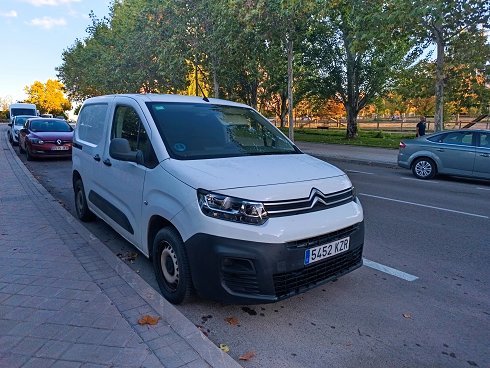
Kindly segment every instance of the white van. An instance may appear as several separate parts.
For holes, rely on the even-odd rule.
[[[25,103],[12,103],[14,104],[10,104],[9,109],[10,119],[10,123],[13,123],[14,117],[18,115],[38,116],[36,106],[35,104]]]
[[[264,117],[246,105],[223,100],[184,96],[147,94],[100,96],[86,100],[81,109],[73,139],[73,183],[77,216],[84,221],[92,219],[94,214],[106,222],[153,261],[155,274],[163,295],[172,303],[181,303],[194,291],[203,297],[230,303],[261,303],[274,302],[297,294],[345,274],[361,266],[364,237],[363,211],[349,178],[338,168],[303,153]]]

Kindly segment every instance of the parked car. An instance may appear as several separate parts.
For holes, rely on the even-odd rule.
[[[302,153],[295,145],[265,118],[249,106],[224,100],[184,96],[147,94],[102,96],[86,100],[81,109],[75,130],[73,146],[73,182],[76,212],[81,221],[88,221],[96,214],[153,261],[154,271],[163,296],[173,303],[183,303],[194,290],[203,297],[231,303],[268,303],[287,298],[339,277],[361,266],[364,241],[364,223],[362,207],[346,174],[332,165]]]
[[[411,169],[415,177],[422,179],[431,179],[437,174],[443,174],[476,178],[490,179],[490,130],[463,130],[444,131],[414,139],[406,140],[401,141],[399,146],[398,165],[404,168]]]
[[[47,118],[30,118],[25,122],[24,126],[19,132],[19,152],[27,154],[27,160],[37,157],[71,157],[72,151],[73,128],[63,119]]]
[[[11,123],[7,123],[10,128],[8,131],[8,138],[11,144],[14,145],[18,144],[18,136],[19,132],[23,127],[27,119],[30,118],[36,117],[37,116],[27,115],[16,115]]]

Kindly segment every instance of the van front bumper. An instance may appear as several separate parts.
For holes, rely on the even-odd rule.
[[[331,281],[362,266],[362,254],[364,242],[364,221],[345,228],[312,238],[286,243],[261,243],[227,238],[201,233],[192,236],[185,243],[194,285],[198,294],[203,297],[227,303],[254,304],[275,302],[304,292],[326,282]],[[347,237],[350,237],[349,250],[305,266],[304,262],[306,249],[325,244]]]

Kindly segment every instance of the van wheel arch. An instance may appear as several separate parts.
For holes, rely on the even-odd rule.
[[[87,200],[86,194],[84,190],[83,181],[81,177],[78,172],[74,172],[72,177],[74,194],[75,207],[75,211],[79,219],[84,222],[89,222],[95,220],[95,215],[89,210]]]
[[[149,241],[149,254],[152,260],[155,276],[159,285],[162,295],[170,302],[174,304],[181,304],[191,299],[194,294],[194,286],[186,249],[180,234],[174,226],[167,220],[158,216],[154,216],[150,222],[148,237]]]

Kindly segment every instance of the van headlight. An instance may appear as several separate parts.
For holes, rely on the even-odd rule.
[[[207,216],[219,219],[247,224],[260,225],[266,222],[268,218],[267,213],[262,203],[250,201],[210,192],[200,189],[197,191],[200,210]]]

